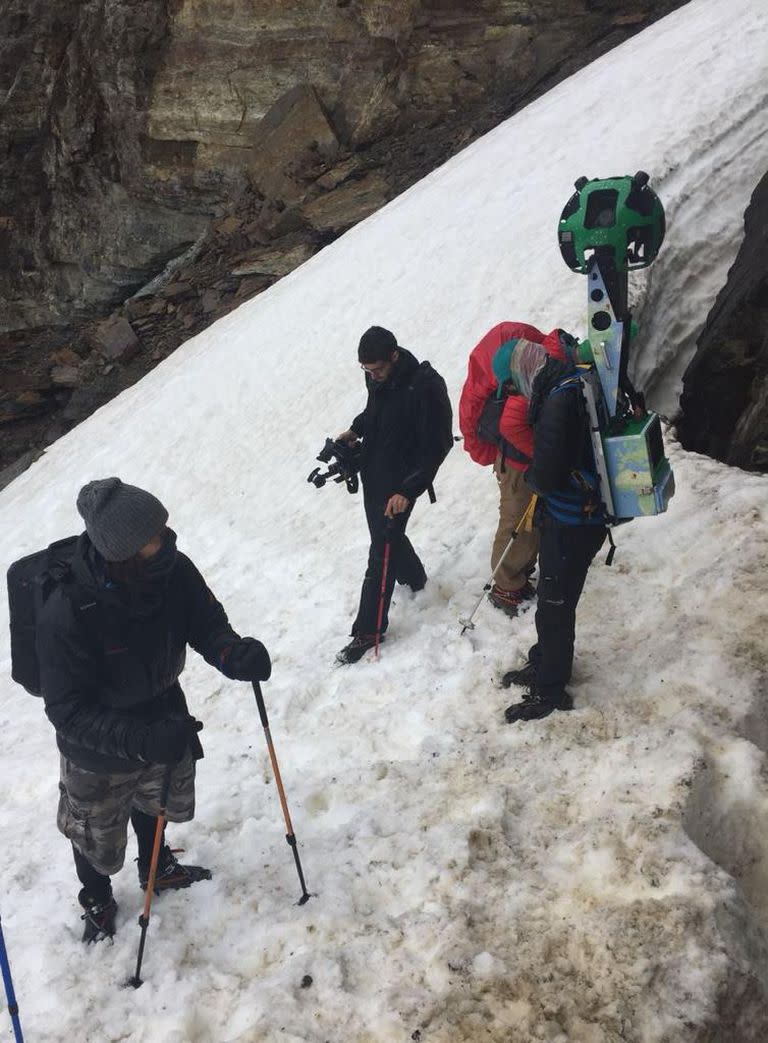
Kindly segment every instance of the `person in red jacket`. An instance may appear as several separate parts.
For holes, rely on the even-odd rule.
[[[487,332],[470,354],[467,377],[460,398],[459,421],[464,447],[474,461],[484,466],[493,466],[499,489],[499,520],[491,551],[491,569],[496,568],[531,499],[531,493],[523,481],[523,473],[533,457],[533,430],[528,421],[528,399],[502,380],[501,397],[498,374],[506,372],[503,361],[519,338],[542,345],[549,356],[565,362],[574,352],[576,341],[561,329],[555,329],[546,335],[532,325],[518,322],[502,322]],[[539,543],[538,532],[519,532],[497,573],[488,599],[511,617],[515,616],[521,604],[536,593],[528,578],[535,566]],[[499,434],[494,437],[496,422]]]

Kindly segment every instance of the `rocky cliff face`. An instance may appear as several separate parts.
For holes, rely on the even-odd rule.
[[[0,424],[3,428],[0,468],[26,451],[37,451],[217,317],[261,290],[546,88],[682,2],[678,0],[382,0],[101,0],[8,0],[0,12]]]
[[[169,15],[164,0],[89,0],[75,5],[64,0],[13,0],[0,17],[3,116],[0,133],[0,207],[3,223],[0,256],[0,292],[6,302],[0,331],[34,327],[68,318],[95,303],[110,303],[121,299],[166,257],[200,234],[207,222],[194,201],[169,207],[148,176],[140,144],[151,100],[151,86],[169,42]]]
[[[718,296],[698,341],[696,354],[684,374],[677,431],[684,447],[750,470],[768,471],[768,177],[766,173],[756,188],[745,215],[743,244],[729,273],[727,283]]]
[[[313,113],[288,131],[327,156],[340,144],[355,148],[422,121],[434,121],[484,98],[517,98],[564,59],[617,30],[622,33],[677,5],[673,0],[521,0],[489,0],[476,4],[439,0],[87,0],[10,0],[0,18],[0,87],[5,95],[0,146],[1,213],[0,290],[8,304],[1,323],[4,331],[67,319],[86,306],[117,301],[195,241],[215,216],[249,183],[271,195],[281,190],[261,159],[265,113],[297,83],[312,85],[328,124],[319,128]]]

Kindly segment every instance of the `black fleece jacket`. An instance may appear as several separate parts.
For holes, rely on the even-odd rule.
[[[57,587],[43,607],[37,630],[37,648],[46,713],[56,730],[58,746],[63,755],[84,769],[106,772],[130,771],[141,765],[143,745],[154,722],[187,716],[187,704],[178,679],[184,667],[188,643],[212,665],[221,670],[221,653],[239,638],[229,625],[225,612],[190,559],[179,551],[164,592],[149,611],[129,599],[125,588],[109,585],[102,562],[85,534],[80,537],[73,565],[73,583]]]
[[[594,470],[594,458],[587,424],[585,420],[581,386],[577,383],[552,393],[554,389],[570,376],[575,376],[577,371],[570,365],[550,358],[541,372],[535,379],[528,414],[534,433],[534,451],[531,465],[525,473],[525,482],[532,490],[544,498],[558,495],[579,499],[579,494],[570,478],[573,471]]]
[[[419,363],[410,351],[400,348],[399,357],[388,380],[378,385],[366,374],[368,398],[364,411],[355,418],[350,428],[362,438],[361,475],[366,495],[382,502],[398,492],[413,502],[430,486],[445,455],[440,434],[442,404],[448,399],[444,380],[427,362]]]

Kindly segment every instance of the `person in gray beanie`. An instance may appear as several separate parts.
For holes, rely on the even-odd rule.
[[[119,478],[109,478],[88,483],[81,489],[77,499],[77,509],[84,521],[89,538],[98,552],[106,561],[115,562],[124,561],[134,556],[164,528],[168,519],[168,512],[158,499],[150,493],[137,487],[123,483]]]
[[[231,627],[225,612],[190,559],[176,548],[176,535],[167,525],[168,511],[153,494],[113,477],[87,483],[78,494],[77,507],[87,529],[77,541],[68,582],[57,585],[43,606],[37,626],[37,654],[46,713],[55,728],[61,759],[57,826],[72,845],[75,867],[82,886],[78,898],[83,910],[85,943],[114,935],[117,908],[109,878],[123,866],[129,820],[137,835],[139,882],[146,889],[163,780],[169,765],[173,767],[165,817],[173,823],[191,820],[194,814],[196,760],[203,756],[198,734],[203,725],[190,714],[179,682],[188,645],[231,680],[266,681],[271,673],[271,659],[262,642],[250,637],[241,638]],[[213,875],[205,867],[180,864],[163,837],[155,890],[181,889]]]

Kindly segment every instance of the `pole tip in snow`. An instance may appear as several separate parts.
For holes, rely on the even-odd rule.
[[[136,975],[134,975],[124,982],[123,988],[131,987],[134,989],[140,988],[144,981]]]
[[[308,901],[310,897],[312,897],[309,893],[305,892],[298,901],[296,905],[302,906]]]

